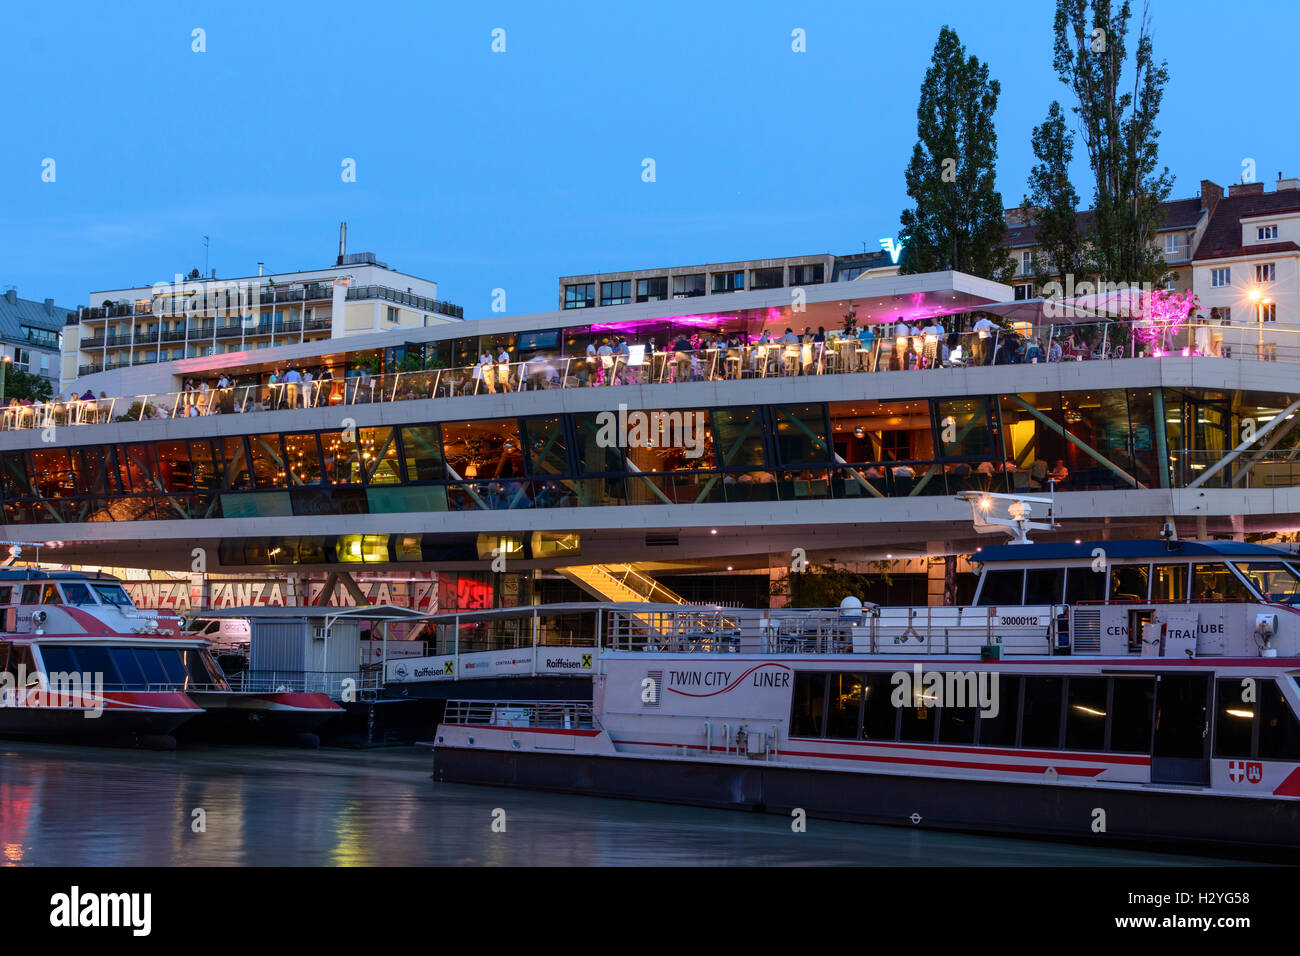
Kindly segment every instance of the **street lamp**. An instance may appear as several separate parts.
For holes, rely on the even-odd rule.
[[[12,360],[11,356],[5,355],[0,360],[0,405],[3,405],[4,401],[6,375],[8,366],[11,364]]]

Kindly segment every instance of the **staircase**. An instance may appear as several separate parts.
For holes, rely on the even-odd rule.
[[[566,578],[576,584],[588,593],[602,600],[615,603],[652,603],[686,605],[685,599],[662,585],[629,563],[574,566],[556,569]]]

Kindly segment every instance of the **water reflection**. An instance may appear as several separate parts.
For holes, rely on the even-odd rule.
[[[810,820],[806,834],[792,833],[789,820],[778,816],[432,783],[430,755],[414,749],[368,751],[196,748],[167,753],[0,743],[0,865],[328,865],[551,866],[740,865],[1161,865],[1209,862],[1192,857]],[[505,832],[493,832],[494,810],[504,810]],[[195,810],[202,810],[205,832],[194,832]]]

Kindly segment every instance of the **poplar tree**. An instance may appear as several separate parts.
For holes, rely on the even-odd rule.
[[[1056,275],[1083,274],[1085,254],[1077,220],[1079,197],[1070,180],[1069,168],[1073,158],[1073,133],[1067,126],[1061,104],[1054,100],[1049,107],[1047,119],[1032,130],[1031,143],[1036,162],[1032,167],[1028,178],[1029,192],[1023,207],[1025,221],[1036,226],[1036,251],[1033,256],[1034,279],[1040,286]]]
[[[990,79],[988,66],[966,52],[955,31],[945,25],[940,32],[921,88],[917,114],[918,138],[905,174],[908,195],[916,205],[900,214],[904,247],[899,262],[900,273],[918,273],[951,269],[1002,282],[1013,273],[1012,261],[1001,245],[1006,231],[1001,194],[994,188],[997,141],[993,120],[1000,91],[999,82]]]
[[[1133,10],[1128,0],[1113,12],[1110,0],[1057,0],[1054,28],[1054,66],[1060,79],[1076,96],[1075,112],[1094,178],[1094,221],[1089,238],[1089,269],[1108,282],[1158,282],[1169,273],[1154,240],[1163,216],[1161,206],[1172,190],[1172,177],[1167,167],[1159,167],[1157,120],[1168,76],[1166,61],[1155,62],[1148,12],[1145,6],[1138,29],[1131,80],[1123,76]]]

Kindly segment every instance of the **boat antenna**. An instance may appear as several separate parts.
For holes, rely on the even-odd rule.
[[[1005,533],[1011,538],[1011,544],[1032,544],[1027,534],[1031,530],[1051,531],[1061,526],[1055,521],[1054,486],[1050,497],[1044,497],[972,491],[959,493],[956,498],[971,504],[975,531],[979,533]],[[1033,504],[1047,505],[1046,521],[1034,521],[1029,518]],[[1008,502],[1005,518],[997,513],[997,504],[1004,501]]]
[[[24,548],[29,548],[35,550],[35,558],[31,562],[38,570],[40,566],[40,548],[58,548],[63,546],[63,542],[59,541],[35,542],[0,539],[0,546],[8,546],[9,550],[7,555],[0,556],[0,567],[10,567],[20,559]]]

